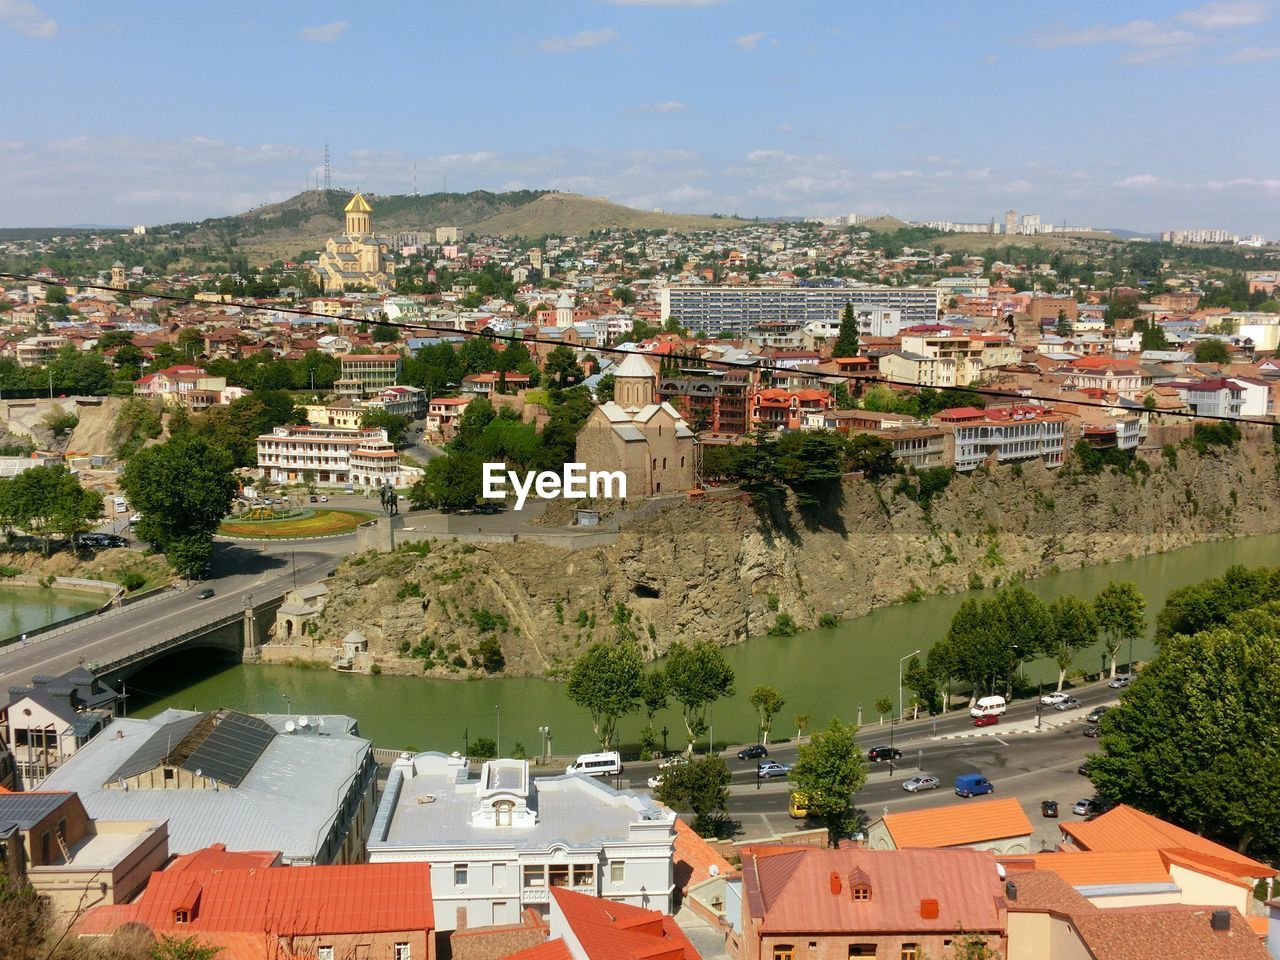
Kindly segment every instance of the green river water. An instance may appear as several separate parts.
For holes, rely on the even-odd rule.
[[[0,639],[18,637],[27,632],[65,618],[94,609],[105,601],[106,594],[71,591],[63,591],[35,586],[17,586],[11,585],[0,585]]]
[[[193,654],[170,658],[129,681],[131,712],[148,716],[168,706],[205,709],[226,706],[253,712],[342,713],[357,717],[362,734],[381,747],[463,750],[465,738],[499,735],[502,750],[509,755],[518,742],[532,755],[540,749],[539,725],[551,726],[555,754],[572,754],[594,747],[588,716],[568,701],[563,684],[526,677],[462,681],[340,674],[326,669],[215,663]],[[882,696],[897,698],[899,657],[927,648],[945,633],[953,613],[968,594],[954,594],[882,609],[827,630],[807,631],[788,638],[759,637],[725,650],[737,676],[735,695],[716,705],[713,723],[717,743],[755,740],[755,717],[747,698],[755,683],[772,683],[787,702],[774,725],[774,738],[795,735],[792,717],[805,713],[816,726],[834,715],[853,721],[862,705],[864,723],[875,724],[873,703]],[[1148,621],[1153,622],[1170,590],[1220,574],[1231,564],[1280,565],[1280,534],[1199,544],[1174,552],[1061,573],[1025,585],[1046,600],[1068,592],[1089,598],[1112,579],[1135,581],[1148,600]],[[1057,680],[1056,667],[1047,659],[1027,666],[1030,682]],[[670,729],[669,747],[683,746],[680,716],[672,710],[658,720]],[[636,741],[644,720],[635,714],[620,723],[624,744]],[[1097,673],[1101,648],[1084,652],[1075,666]],[[1149,636],[1134,647],[1139,661],[1153,651]]]

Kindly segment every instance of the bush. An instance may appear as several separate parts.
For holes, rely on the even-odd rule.
[[[129,592],[137,591],[142,588],[147,579],[141,574],[135,571],[126,571],[120,578],[121,585]]]
[[[838,618],[833,613],[824,613],[819,617],[818,626],[823,629],[832,629],[838,626],[839,622]]]
[[[799,628],[790,614],[784,612],[778,613],[774,624],[769,627],[767,633],[770,636],[786,637],[793,636],[797,633]]]
[[[1203,423],[1197,423],[1194,427],[1190,443],[1200,456],[1204,456],[1214,447],[1233,447],[1241,438],[1241,432],[1238,425],[1228,420],[1209,424]]]
[[[481,641],[477,649],[481,665],[486,672],[491,674],[499,672],[505,668],[505,657],[500,644],[496,637],[490,636]]]
[[[401,601],[408,598],[419,598],[423,595],[420,585],[415,581],[406,580],[398,590],[395,596],[395,601]]]

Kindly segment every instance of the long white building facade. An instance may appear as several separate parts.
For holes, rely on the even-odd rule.
[[[766,321],[791,321],[800,326],[815,320],[837,321],[847,304],[886,308],[899,311],[902,326],[937,322],[943,290],[935,288],[858,285],[836,287],[687,285],[662,288],[658,293],[662,322],[674,316],[681,325],[694,331],[736,336]]]
[[[410,486],[423,474],[420,468],[401,466],[397,452],[383,429],[304,425],[283,425],[257,438],[257,463],[264,476],[274,482],[283,484],[305,482],[310,479],[323,486],[348,485],[359,488],[381,487],[388,483],[394,487]]]

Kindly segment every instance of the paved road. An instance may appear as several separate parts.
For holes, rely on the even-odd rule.
[[[209,581],[174,591],[173,595],[157,602],[140,605],[101,619],[88,620],[59,635],[43,639],[36,637],[25,647],[15,644],[0,649],[0,690],[28,682],[33,674],[60,674],[82,661],[108,661],[204,623],[243,610],[244,595],[254,592],[259,598],[280,594],[294,583],[308,583],[323,576],[336,565],[338,558],[350,550],[353,537],[328,540],[269,545],[265,551],[257,544],[215,542],[213,572]],[[205,600],[196,599],[197,592],[211,586],[216,596]]]

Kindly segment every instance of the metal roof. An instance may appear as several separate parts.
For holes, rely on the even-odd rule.
[[[208,714],[195,713],[171,721],[162,725],[109,776],[106,782],[112,782],[136,776],[160,766],[173,750]]]
[[[0,794],[0,823],[11,823],[23,830],[30,829],[67,801],[73,795],[67,792],[32,792],[28,793],[16,793]]]
[[[240,785],[276,735],[273,727],[258,718],[232,711],[226,714],[217,725],[181,765],[183,769],[234,786]]]

